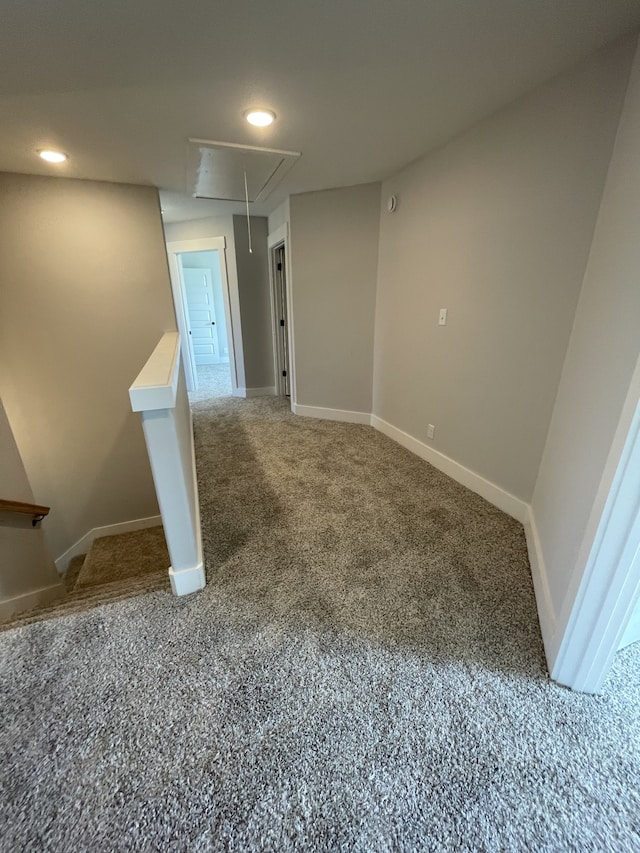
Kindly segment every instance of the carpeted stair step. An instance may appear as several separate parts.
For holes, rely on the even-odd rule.
[[[110,582],[136,578],[162,570],[167,571],[171,563],[165,539],[162,524],[122,534],[106,536],[94,540],[78,574],[73,588],[74,593],[86,588],[100,586]]]
[[[170,583],[166,570],[153,574],[147,575],[140,578],[115,581],[110,583],[76,592],[63,599],[18,615],[0,625],[0,632],[30,624],[55,618],[128,598],[163,589],[170,591]]]
[[[64,579],[67,596],[61,599],[19,614],[0,625],[0,631],[94,608],[103,604],[161,589],[169,589],[168,569],[170,562],[162,525],[141,530],[95,539],[87,555],[78,555],[71,560]]]
[[[82,554],[72,558],[65,573],[64,572],[63,580],[67,593],[72,593],[79,575],[83,567],[87,554]]]

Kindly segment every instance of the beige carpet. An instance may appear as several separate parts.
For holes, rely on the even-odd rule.
[[[0,851],[69,851],[235,853],[409,853],[527,853],[640,851],[640,643],[619,652],[601,697],[578,695],[548,681],[522,526],[371,428],[295,417],[278,398],[222,399],[193,404],[207,587],[181,599],[164,589],[36,624],[27,624],[0,635]]]
[[[85,553],[72,558],[66,571],[63,576],[63,581],[67,594],[71,594],[75,587],[79,575],[81,571],[87,556],[87,554]]]
[[[198,391],[190,393],[191,400],[207,400],[213,398],[231,396],[232,392],[230,369],[229,362],[215,365],[202,365],[197,367],[198,387]]]
[[[142,530],[116,535],[103,537],[95,540],[88,554],[75,585],[76,590],[82,588],[150,575],[161,572],[166,574],[170,565],[170,561],[162,525]]]

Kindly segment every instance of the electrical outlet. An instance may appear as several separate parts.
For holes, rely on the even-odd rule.
[[[427,438],[432,439],[434,439],[435,428],[433,424],[428,424],[427,431]]]
[[[441,308],[439,314],[439,325],[443,326],[446,325],[447,321],[447,309],[445,308]]]

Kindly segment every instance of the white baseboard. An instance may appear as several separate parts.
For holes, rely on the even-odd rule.
[[[292,411],[298,415],[327,420],[370,425],[460,483],[483,497],[497,507],[522,523],[526,520],[529,505],[506,491],[405,432],[374,415],[368,413],[319,407],[292,403]]]
[[[372,414],[371,419],[371,425],[378,430],[434,466],[453,479],[478,494],[503,511],[523,523],[527,516],[528,504],[494,484],[405,432]]]
[[[624,648],[629,645],[640,641],[640,602],[638,602],[635,607],[633,613],[620,642],[618,648],[619,650]]]
[[[370,425],[372,416],[368,413],[353,411],[319,407],[292,403],[291,410],[296,414],[301,416],[334,421]]]
[[[276,390],[275,386],[268,386],[270,387],[246,388],[246,397],[250,398],[268,396],[276,396]]]
[[[522,523],[524,527],[538,614],[546,654],[549,661],[556,627],[556,620],[543,556],[535,520],[531,506],[472,471],[376,416],[371,415],[372,426],[439,469],[456,481],[482,496],[492,504]]]
[[[206,581],[204,567],[202,562],[195,566],[177,571],[170,567],[169,574],[172,590],[176,596],[184,596],[198,591],[204,588]]]
[[[160,515],[132,520],[94,528],[89,531],[54,561],[59,574],[64,574],[72,558],[76,556],[87,552],[94,540],[101,537],[125,533],[148,528],[162,524],[162,519]]]
[[[232,396],[244,398],[247,396],[247,389],[244,387],[238,387],[232,390]]]
[[[556,628],[556,621],[545,563],[534,514],[531,506],[528,506],[524,527],[538,613],[542,636],[548,662],[553,659],[554,650],[553,645]]]
[[[59,582],[58,583],[41,588],[7,599],[0,601],[0,620],[5,620],[16,614],[33,609],[38,606],[43,605],[64,597],[65,591],[63,584]]]
[[[457,482],[483,497],[492,504],[522,523],[524,527],[541,631],[548,660],[556,628],[556,622],[546,570],[534,516],[530,505],[407,433],[376,416],[363,413],[292,404],[292,411],[299,415],[330,420],[368,424],[431,464]]]

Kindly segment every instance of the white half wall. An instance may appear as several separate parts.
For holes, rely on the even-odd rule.
[[[177,595],[186,595],[203,588],[205,582],[192,420],[180,356],[180,344],[178,332],[165,333],[129,391],[132,410],[140,413],[171,563],[169,575],[173,592]]]

